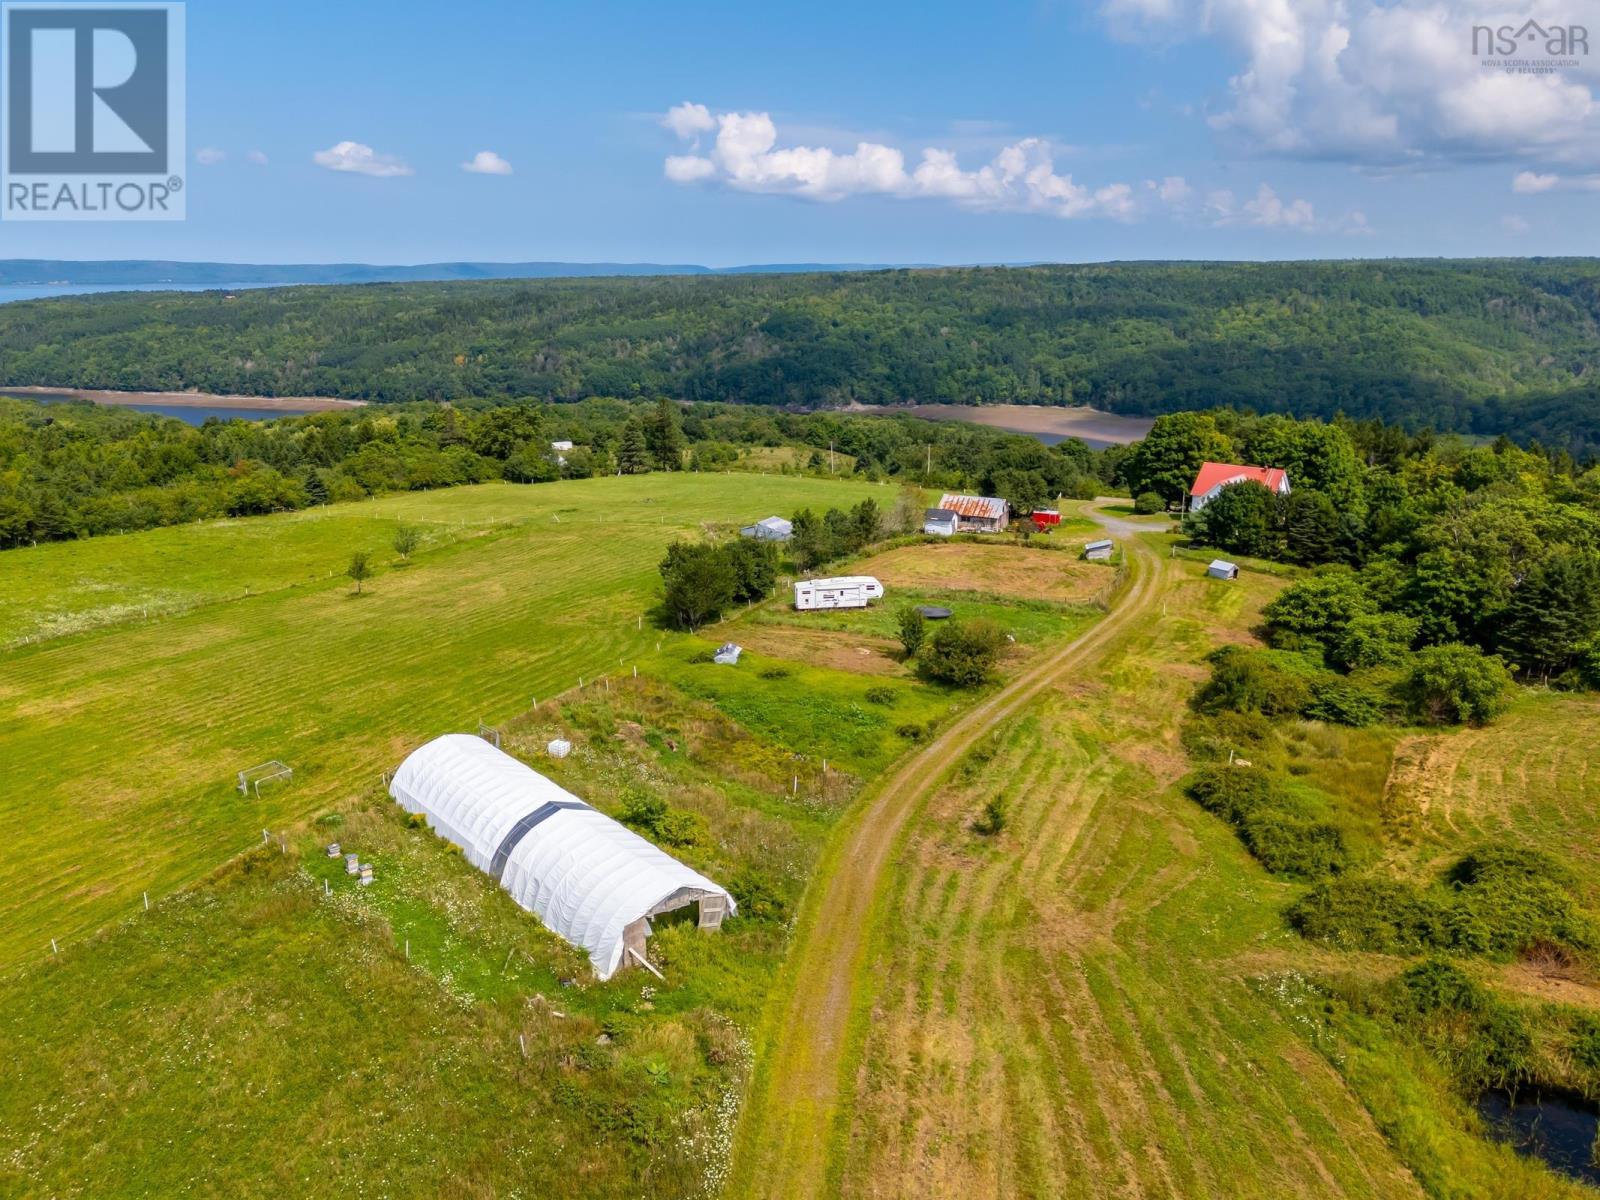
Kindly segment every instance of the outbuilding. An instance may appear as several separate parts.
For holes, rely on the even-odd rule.
[[[763,541],[782,542],[789,541],[793,533],[792,523],[788,520],[775,516],[771,516],[741,529],[741,536]]]
[[[940,536],[952,536],[957,532],[958,515],[954,510],[942,508],[926,509],[923,530],[925,534]]]
[[[1113,557],[1115,549],[1114,540],[1105,539],[1088,543],[1085,547],[1084,558],[1090,561],[1108,561]]]
[[[1236,580],[1239,573],[1239,568],[1236,564],[1223,560],[1213,560],[1209,565],[1207,571],[1208,577],[1226,580]]]
[[[868,576],[850,576],[798,581],[794,585],[796,610],[801,611],[866,608],[870,601],[884,597],[884,587],[878,579]]]
[[[737,909],[730,893],[512,757],[476,736],[456,734],[436,738],[409,755],[394,774],[389,793],[406,811],[423,815],[434,832],[461,848],[468,862],[486,873],[522,907],[536,914],[548,928],[587,953],[597,976],[604,981],[627,965],[644,962],[651,918],[695,904],[700,928],[715,929]]]
[[[1000,532],[1006,528],[1009,520],[1009,503],[1001,498],[945,494],[939,504],[939,509],[954,511],[958,516],[957,532]]]
[[[742,647],[735,643],[729,642],[723,644],[713,655],[713,662],[719,665],[737,665],[742,652]]]

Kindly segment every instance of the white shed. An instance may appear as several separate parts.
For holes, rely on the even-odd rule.
[[[758,540],[782,542],[787,541],[792,537],[793,529],[791,521],[775,516],[771,516],[741,529],[742,536]]]
[[[512,757],[476,736],[457,734],[437,738],[410,754],[396,771],[389,794],[407,811],[422,814],[439,835],[462,848],[468,861],[492,877],[521,906],[538,915],[547,927],[587,953],[599,979],[608,979],[633,956],[643,961],[650,917],[698,903],[701,928],[716,928],[736,907],[730,893]]]
[[[802,611],[829,609],[846,609],[865,608],[871,600],[883,598],[884,588],[879,580],[869,576],[853,576],[828,578],[795,582],[795,609]]]
[[[1236,564],[1223,560],[1214,560],[1208,565],[1207,573],[1209,577],[1219,579],[1232,580],[1236,579],[1239,573],[1239,568]]]
[[[923,531],[926,534],[941,536],[953,536],[957,531],[959,514],[952,509],[935,508],[926,510]]]
[[[1115,549],[1114,540],[1104,539],[1088,543],[1084,550],[1084,557],[1090,561],[1109,561],[1113,556]]]

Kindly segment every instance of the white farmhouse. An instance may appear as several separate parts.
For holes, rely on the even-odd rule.
[[[1287,472],[1281,469],[1244,465],[1209,462],[1203,463],[1190,490],[1188,509],[1192,512],[1200,511],[1219,495],[1224,488],[1238,483],[1252,482],[1262,485],[1278,495],[1288,495],[1291,489]]]

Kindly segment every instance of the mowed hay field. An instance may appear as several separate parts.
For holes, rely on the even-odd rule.
[[[1305,954],[1278,915],[1292,889],[1265,876],[1223,823],[1204,813],[1174,786],[1187,768],[1177,732],[1206,650],[1222,640],[1244,640],[1279,582],[1247,572],[1235,585],[1205,580],[1200,564],[1162,561],[1162,619],[1140,623],[1110,648],[1099,670],[1049,689],[1025,716],[977,747],[915,818],[862,965],[847,1081],[829,1157],[827,1193],[851,1196],[1414,1196],[1422,1192],[1337,1071],[1302,1037],[1259,962]],[[981,837],[970,828],[987,800],[1004,797],[1009,819],[998,837]]]
[[[0,862],[0,966],[50,953],[50,940],[69,941],[197,877],[286,823],[367,788],[411,748],[434,735],[496,722],[644,654],[662,637],[645,615],[660,594],[656,566],[665,544],[710,522],[744,522],[777,510],[850,504],[885,491],[873,485],[782,477],[688,475],[617,478],[531,486],[483,485],[231,523],[238,536],[217,536],[212,526],[156,532],[0,554],[0,587],[14,631],[71,605],[94,588],[160,586],[201,599],[243,591],[244,578],[262,594],[0,651],[0,808],[8,817],[8,851]],[[273,757],[291,764],[296,780],[248,799],[234,791],[234,772]],[[399,568],[382,548],[399,522],[431,526],[441,544]],[[353,548],[373,548],[380,572],[357,598],[340,574]]]
[[[1400,738],[1387,784],[1387,803],[1408,821],[1413,845],[1396,850],[1396,858],[1426,872],[1480,842],[1498,838],[1535,846],[1572,863],[1592,905],[1600,905],[1600,698],[1588,694],[1530,693],[1522,695],[1512,710],[1489,727]]]

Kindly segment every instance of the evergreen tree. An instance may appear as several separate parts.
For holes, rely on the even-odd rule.
[[[1513,594],[1504,617],[1503,643],[1523,668],[1536,671],[1557,671],[1571,665],[1600,631],[1600,562],[1593,553],[1562,547],[1540,560]]]
[[[828,538],[822,523],[810,509],[802,509],[792,517],[792,534],[789,545],[791,555],[798,569],[803,572],[811,571],[830,558]]]
[[[645,431],[637,420],[630,420],[624,428],[617,454],[618,467],[621,473],[627,475],[647,473],[651,468],[651,455],[647,443]]]
[[[1292,561],[1304,565],[1313,565],[1335,561],[1339,557],[1343,525],[1339,513],[1330,497],[1320,492],[1297,489],[1280,500],[1286,556]]]
[[[644,434],[650,457],[657,469],[671,471],[682,470],[685,446],[679,410],[673,402],[664,397],[659,400],[655,411],[644,426]]]

